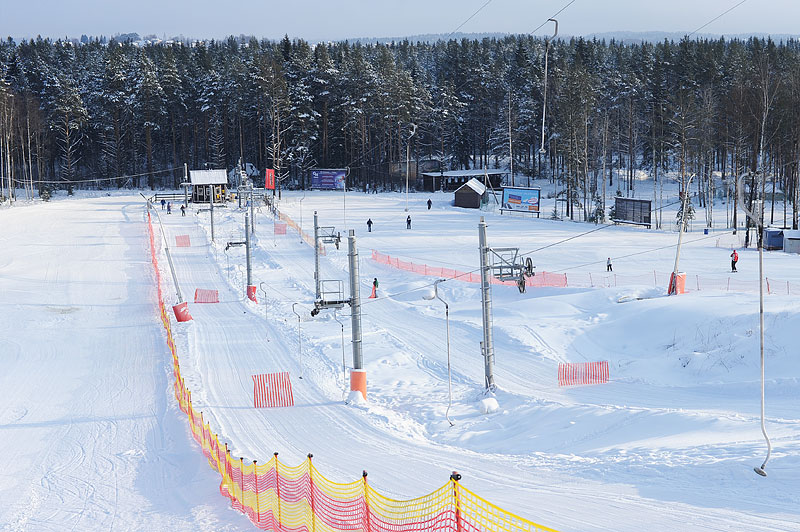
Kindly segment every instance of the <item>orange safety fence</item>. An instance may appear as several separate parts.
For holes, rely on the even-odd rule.
[[[411,272],[416,274],[464,281],[474,283],[481,283],[480,271],[464,272],[451,268],[437,267],[405,261],[379,252],[371,249],[371,259],[377,262],[398,269]],[[544,271],[526,279],[526,286],[533,287],[567,287],[567,274],[557,274]],[[494,284],[512,286],[517,286],[516,281],[502,281],[492,277],[490,283]]]
[[[296,230],[301,237],[301,239],[313,248],[314,244],[314,238],[306,233],[293,219],[283,212],[278,209],[276,209],[279,219],[285,222],[289,226]],[[319,246],[319,253],[324,256],[326,253],[324,245],[320,241]]]
[[[369,486],[366,471],[360,479],[347,483],[336,483],[323,476],[312,463],[312,455],[295,467],[279,462],[277,452],[266,462],[233,457],[227,443],[221,445],[219,436],[204,419],[203,412],[193,408],[191,395],[182,376],[177,351],[171,330],[171,321],[162,297],[162,281],[158,264],[156,244],[149,210],[147,215],[152,265],[155,272],[160,316],[173,362],[174,392],[180,408],[187,415],[193,437],[200,446],[210,465],[221,477],[220,492],[231,500],[232,507],[248,516],[257,528],[265,530],[300,532],[401,532],[422,531],[461,532],[556,532],[550,528],[533,522],[506,511],[487,501],[461,485],[460,475],[455,474],[440,488],[424,496],[408,500],[396,500],[384,496]]]
[[[569,274],[541,271],[530,277],[526,277],[526,287],[594,287],[607,288],[621,286],[651,286],[668,288],[671,273],[659,272],[632,274],[578,272]],[[391,267],[416,274],[464,281],[474,283],[480,283],[480,271],[464,272],[452,268],[436,267],[403,260],[371,249],[371,260]],[[730,276],[726,278],[716,278],[687,275],[686,290],[716,290],[736,292],[759,292],[759,280],[740,280]],[[765,293],[772,294],[800,295],[800,283],[765,278]],[[518,285],[515,281],[500,281],[492,276],[491,283],[512,286]]]
[[[609,378],[609,370],[608,361],[602,361],[598,362],[570,363],[560,363],[558,367],[558,386],[564,386],[594,384],[604,384],[608,382]]]

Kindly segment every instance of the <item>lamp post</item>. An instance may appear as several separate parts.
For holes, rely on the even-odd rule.
[[[454,422],[449,418],[449,414],[452,404],[452,384],[451,373],[450,350],[450,339],[449,316],[449,304],[441,298],[438,293],[438,287],[439,283],[443,282],[447,279],[439,279],[434,282],[434,293],[432,297],[422,296],[427,300],[439,299],[445,306],[447,345],[447,357],[448,379],[448,406],[446,412],[446,418],[450,425],[450,426],[454,426]]]
[[[544,142],[545,140],[545,129],[546,107],[547,86],[548,72],[548,62],[549,42],[557,36],[558,32],[558,23],[556,19],[551,18],[547,20],[555,22],[555,31],[552,37],[545,39],[545,54],[544,77],[543,104],[543,113],[541,133],[541,143],[539,151],[540,156],[545,154]]]
[[[408,138],[407,147],[407,156],[406,179],[406,202],[405,211],[408,212],[408,203],[409,183],[410,161],[410,144],[412,137],[416,134],[417,125],[413,123],[411,125],[412,129],[410,134]]]

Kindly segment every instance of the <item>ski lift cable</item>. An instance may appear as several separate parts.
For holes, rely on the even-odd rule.
[[[577,0],[571,0],[559,10],[542,23],[536,28],[529,33],[533,34],[547,24],[550,20],[554,18],[558,15],[565,10]]]
[[[736,4],[726,10],[722,13],[713,18],[690,33],[685,36],[689,37],[693,35],[702,29],[706,27],[722,17],[740,6],[748,0],[741,0]]]
[[[481,11],[494,0],[488,0],[463,22],[445,37],[448,38],[454,34],[465,25]]]
[[[140,177],[168,172],[179,169],[183,169],[183,166],[168,168],[151,172],[129,175],[124,175],[112,177],[77,180],[37,180],[33,183],[56,184],[69,184],[88,183],[102,181],[107,181]],[[30,184],[30,181],[25,181],[14,178],[13,181],[16,183]]]

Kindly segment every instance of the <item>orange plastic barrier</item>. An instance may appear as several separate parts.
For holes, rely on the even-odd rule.
[[[481,277],[479,272],[463,272],[450,268],[434,267],[402,260],[371,249],[371,259],[379,263],[387,265],[391,267],[421,275],[460,280],[465,282],[480,283]],[[542,271],[531,277],[526,277],[526,285],[530,287],[567,287],[567,274],[558,274]],[[517,286],[516,281],[500,281],[492,276],[491,284],[511,286]]]
[[[194,299],[194,303],[219,303],[218,290],[204,289],[196,289]]]
[[[171,329],[171,322],[161,295],[162,287],[158,267],[154,237],[148,211],[148,225],[150,233],[151,255],[156,274],[158,300],[161,321],[166,333],[166,342],[172,356],[175,396],[181,409],[187,416],[193,436],[211,465],[221,476],[220,493],[231,500],[232,507],[246,515],[258,529],[289,532],[335,531],[360,532],[401,532],[424,531],[461,532],[557,532],[552,529],[535,523],[504,510],[480,497],[460,484],[460,475],[454,473],[442,487],[426,495],[411,500],[396,500],[384,496],[370,486],[365,471],[360,479],[347,483],[336,483],[325,477],[312,463],[312,455],[295,467],[279,462],[277,452],[266,462],[233,457],[227,443],[220,445],[220,438],[204,419],[204,413],[193,408],[191,395],[181,374],[179,360]]]
[[[600,362],[574,363],[560,363],[558,367],[558,385],[561,386],[599,384],[607,383],[609,379],[609,374],[608,361],[602,361]]]
[[[274,223],[274,234],[277,235],[285,235],[287,232],[287,224],[283,223],[276,223],[278,222]]]
[[[176,236],[176,246],[179,247],[189,247],[191,246],[190,239],[189,235],[180,235]]]
[[[275,373],[252,375],[254,386],[254,408],[279,407],[286,407],[294,405],[293,396],[290,378],[288,372]]]

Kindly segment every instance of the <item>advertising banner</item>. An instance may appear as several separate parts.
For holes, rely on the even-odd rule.
[[[275,178],[274,169],[266,169],[265,185],[265,189],[270,190],[275,190]]]
[[[619,222],[645,225],[649,227],[651,224],[651,201],[642,199],[615,197],[615,201],[614,216],[612,221]]]
[[[311,169],[311,183],[312,189],[335,190],[343,190],[345,186],[345,182],[346,170],[342,169]]]
[[[502,210],[534,213],[539,214],[540,204],[540,189],[536,188],[507,187],[503,189]]]

